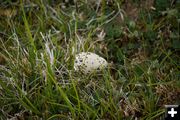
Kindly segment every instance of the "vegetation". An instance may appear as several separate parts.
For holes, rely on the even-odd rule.
[[[64,0],[4,0],[0,5],[0,119],[23,119],[27,120],[42,119],[52,120],[57,119],[73,119],[77,120],[86,119],[103,119],[107,120],[124,119],[155,119],[163,116],[165,111],[164,104],[180,104],[180,61],[179,57],[180,43],[180,2],[177,0],[99,0],[77,0],[76,2]],[[103,57],[109,62],[110,66],[105,70],[100,73],[96,73],[85,75],[74,71],[73,67],[75,54],[84,51],[93,52]]]

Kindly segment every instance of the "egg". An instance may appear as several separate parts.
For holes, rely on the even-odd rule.
[[[77,71],[87,74],[87,73],[98,72],[107,67],[108,64],[106,60],[98,55],[94,53],[88,52],[82,52],[76,55],[75,56],[74,67],[75,71]]]

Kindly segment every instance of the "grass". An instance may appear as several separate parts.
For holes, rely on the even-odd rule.
[[[8,0],[1,3],[0,18],[0,119],[45,119],[49,120],[60,119],[133,119],[156,119],[162,117],[165,112],[164,105],[169,104],[180,104],[180,90],[179,53],[180,25],[179,2],[171,3],[167,0],[157,0],[149,5],[142,1],[138,1],[114,0],[107,3],[103,0],[99,3],[93,3],[96,1],[79,1],[76,3],[70,2],[66,3],[62,1],[57,2],[45,0],[23,1],[20,2]],[[96,53],[105,58],[111,65],[105,70],[98,74],[84,75],[73,70],[73,64],[75,54],[84,51],[88,51]],[[163,2],[163,6],[159,5]],[[125,7],[129,5],[133,7]],[[134,11],[132,15],[131,11]]]

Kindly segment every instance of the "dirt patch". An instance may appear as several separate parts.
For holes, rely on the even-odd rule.
[[[145,0],[144,2],[144,0],[136,2],[134,2],[131,0],[125,0],[123,5],[122,6],[122,7],[126,14],[126,16],[130,18],[131,19],[136,20],[138,19],[138,15],[141,9],[145,9],[150,10],[152,9],[154,4],[154,0]]]

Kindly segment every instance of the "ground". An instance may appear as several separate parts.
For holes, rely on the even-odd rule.
[[[171,104],[180,104],[180,61],[179,57],[180,43],[180,2],[177,0],[102,0],[97,1],[91,0],[87,1],[79,0],[74,1],[62,0],[57,1],[53,0],[7,0],[0,3],[0,119],[22,120],[31,119],[46,119],[50,120],[59,119],[103,119],[107,120],[126,119],[157,119],[165,114],[164,105]],[[109,66],[101,72],[89,74],[85,74],[75,71],[73,67],[75,54],[86,51],[95,53],[107,60]]]

